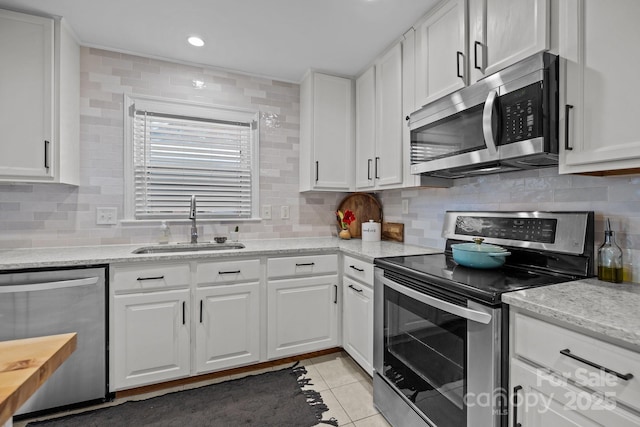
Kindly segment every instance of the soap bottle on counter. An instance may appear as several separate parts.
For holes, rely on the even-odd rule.
[[[160,244],[168,244],[171,236],[171,232],[169,226],[166,222],[167,221],[163,221],[161,222],[159,239],[158,240]]]
[[[622,251],[615,241],[615,234],[611,229],[610,222],[607,218],[607,227],[604,234],[604,241],[598,250],[598,277],[600,280],[617,283],[621,283],[623,280],[623,262]]]

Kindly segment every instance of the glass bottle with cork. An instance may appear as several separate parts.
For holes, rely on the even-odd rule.
[[[611,229],[610,220],[607,218],[606,227],[604,234],[604,241],[598,250],[598,278],[601,280],[616,283],[621,283],[623,280],[623,262],[622,251],[615,241],[615,234]]]

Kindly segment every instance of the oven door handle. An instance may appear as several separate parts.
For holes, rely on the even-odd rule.
[[[454,315],[482,324],[489,324],[492,318],[490,314],[474,310],[453,304],[416,291],[412,289],[403,286],[386,278],[382,278],[383,284],[400,293],[406,296],[422,303],[447,312]]]

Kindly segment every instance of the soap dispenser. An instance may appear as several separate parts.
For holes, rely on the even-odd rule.
[[[168,244],[170,239],[171,233],[170,229],[166,221],[162,221],[161,224],[160,228],[159,243],[162,244]]]
[[[606,224],[606,229],[604,233],[604,241],[598,250],[598,277],[600,280],[617,283],[621,283],[623,280],[623,262],[622,251],[615,241],[615,234],[611,229],[610,221],[608,218]]]

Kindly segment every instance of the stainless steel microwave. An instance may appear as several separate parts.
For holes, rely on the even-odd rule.
[[[456,178],[468,176],[553,166],[558,165],[558,57],[545,52],[541,52],[487,77],[476,83],[426,105],[408,117],[411,135],[411,173],[446,178]]]

